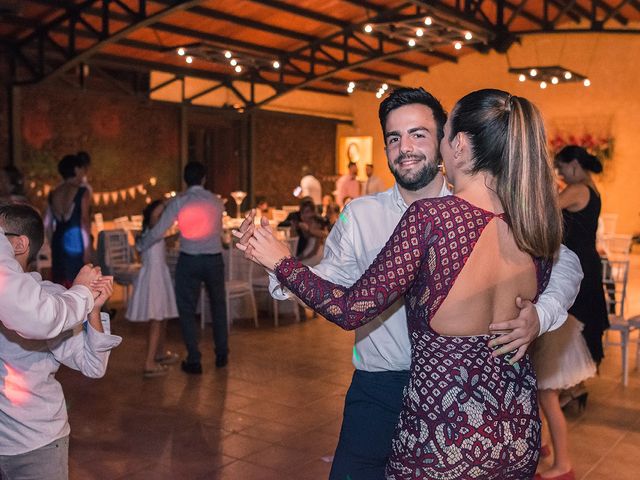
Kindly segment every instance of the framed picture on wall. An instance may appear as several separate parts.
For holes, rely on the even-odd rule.
[[[372,163],[372,136],[348,136],[339,138],[338,155],[336,169],[340,175],[347,173],[347,167],[349,162],[353,162],[357,164],[358,168],[357,180],[366,181],[365,165]]]

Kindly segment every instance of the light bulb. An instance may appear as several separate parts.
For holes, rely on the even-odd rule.
[[[558,78],[554,76],[553,78],[552,76],[551,83],[555,85],[559,83],[559,79]]]
[[[355,88],[356,84],[354,83],[356,82],[350,81],[348,85],[348,87],[352,89]]]
[[[236,66],[238,63],[236,59],[231,59],[230,61],[230,65],[232,66]]]
[[[382,96],[383,95],[379,92],[377,92],[376,95],[377,98],[381,98]]]
[[[389,87],[388,86],[388,84],[384,83],[383,83],[381,87],[385,92]]]
[[[228,59],[232,57],[232,53],[231,52],[227,50],[227,52],[226,50],[224,56]]]
[[[274,69],[278,69],[280,68],[280,64],[279,61],[274,61],[273,64],[272,63]]]
[[[415,40],[413,39],[409,39],[408,44],[410,47],[414,47],[416,44]]]
[[[529,72],[530,76],[533,77],[537,76],[537,72],[538,73],[536,69],[531,69]]]
[[[178,55],[183,56],[185,55],[185,49],[181,47],[180,49],[179,47],[177,51]]]
[[[432,18],[429,16],[427,16],[424,21],[425,25],[430,26],[428,25],[432,25]]]
[[[422,37],[424,33],[422,29],[420,28],[419,27],[416,31],[416,36],[418,37]]]
[[[373,28],[371,24],[367,24],[366,26],[365,24],[364,31],[367,33],[371,33],[373,30]]]
[[[462,47],[461,41],[460,43],[459,41],[454,43],[454,47],[456,50],[460,50]]]
[[[467,40],[471,40],[473,37],[472,33],[469,31],[467,31],[464,36],[465,39]]]
[[[542,89],[546,89],[547,87],[547,83],[545,81],[541,81],[543,82],[540,82],[540,88]]]
[[[240,65],[236,65],[234,70],[235,70],[236,73],[241,73],[242,71],[242,67]]]
[[[590,80],[587,78],[588,79],[584,79],[583,84],[585,87],[589,87],[591,84]]]
[[[185,63],[191,64],[193,62],[193,58],[190,56],[186,56],[185,61],[187,62]]]
[[[519,80],[520,82],[524,82],[526,80],[526,76],[524,74],[520,74],[519,76]]]
[[[564,77],[566,80],[570,80],[572,77],[572,76],[571,72],[567,71],[565,71],[564,76]]]

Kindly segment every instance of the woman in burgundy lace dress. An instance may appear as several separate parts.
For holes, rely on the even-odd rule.
[[[540,434],[535,375],[528,356],[515,363],[492,354],[488,324],[515,316],[514,296],[535,300],[548,281],[552,260],[561,242],[561,222],[541,118],[536,108],[526,100],[498,90],[481,90],[467,95],[457,103],[445,128],[441,149],[448,178],[455,188],[456,196],[416,201],[407,211],[384,248],[363,276],[349,289],[321,279],[287,253],[268,228],[256,228],[245,254],[268,268],[273,268],[279,280],[312,308],[344,329],[354,329],[375,317],[404,295],[412,347],[411,380],[406,390],[386,472],[388,479],[477,479],[521,480],[533,477],[538,461]],[[386,148],[411,158],[411,139],[409,135],[387,133]]]

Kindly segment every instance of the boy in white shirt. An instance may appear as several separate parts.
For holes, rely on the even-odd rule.
[[[7,480],[15,478],[46,478],[52,480],[66,480],[68,476],[68,440],[70,430],[62,387],[53,377],[61,364],[80,371],[86,376],[99,379],[105,373],[110,350],[121,342],[121,338],[109,334],[109,315],[100,312],[100,308],[112,293],[113,277],[102,277],[92,283],[91,288],[99,292],[85,326],[80,325],[49,340],[27,340],[0,323],[0,477]],[[43,243],[44,231],[41,216],[32,208],[25,205],[10,205],[0,207],[0,226],[13,248],[16,260],[25,271]],[[44,291],[50,294],[59,294],[65,291],[64,287],[41,279],[38,273],[30,273],[37,280]]]

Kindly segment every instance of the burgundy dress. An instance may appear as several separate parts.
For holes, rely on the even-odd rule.
[[[445,299],[487,224],[498,216],[454,196],[416,201],[405,213],[388,242],[361,278],[349,289],[321,279],[295,259],[286,257],[275,269],[278,279],[309,306],[344,329],[355,329],[376,317],[399,298],[405,296],[408,326],[412,348],[411,378],[404,394],[403,406],[392,443],[392,453],[385,470],[388,479],[480,479],[521,480],[533,477],[537,466],[540,441],[540,425],[536,394],[536,378],[528,355],[511,367],[505,357],[492,358],[488,342],[493,336],[443,336],[431,329],[430,322]],[[551,262],[535,258],[539,294],[544,290],[550,274]]]

